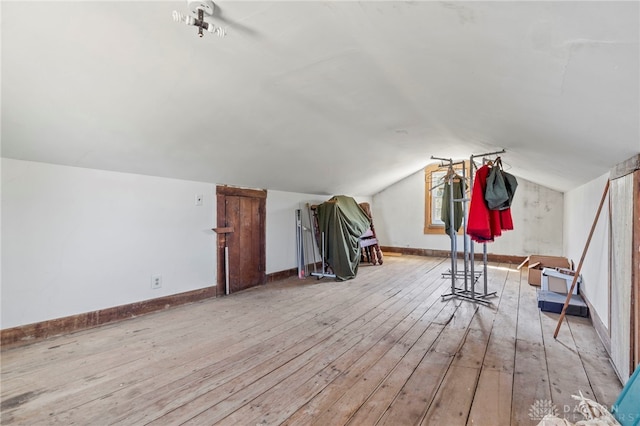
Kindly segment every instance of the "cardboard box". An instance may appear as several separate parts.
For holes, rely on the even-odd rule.
[[[542,269],[546,267],[551,268],[562,268],[571,269],[571,264],[567,258],[563,257],[538,255],[531,255],[517,267],[521,269],[524,265],[528,265],[528,284],[535,286],[541,286]]]
[[[542,273],[542,290],[550,291],[566,295],[569,291],[573,282],[576,272],[565,268],[543,268]],[[576,285],[573,290],[572,294],[579,294],[579,289],[581,281],[580,275],[577,280]]]

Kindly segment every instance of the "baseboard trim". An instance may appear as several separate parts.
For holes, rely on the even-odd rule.
[[[379,247],[384,252],[400,253],[404,255],[428,256],[435,257],[450,257],[450,251],[446,250],[439,250],[416,248],[384,246]],[[498,262],[516,264],[522,263],[526,258],[526,256],[502,255],[487,253],[487,260],[493,262]],[[482,260],[483,254],[475,252],[473,257],[477,260]],[[458,254],[458,258],[462,258],[463,253],[459,252]]]
[[[290,269],[276,272],[268,274],[267,273],[267,277],[266,282],[269,283],[297,276],[298,272],[297,268],[292,268]]]
[[[593,306],[584,293],[581,293],[583,299],[587,305],[589,309],[589,317],[591,322],[607,353],[611,358],[611,342],[608,329],[604,325],[596,311]]]
[[[22,346],[63,334],[75,332],[114,322],[119,321],[185,304],[216,297],[216,286],[148,300],[104,309],[56,319],[0,330],[0,344],[3,350],[13,347]]]
[[[267,274],[266,279],[266,283],[270,283],[276,281],[298,276],[298,268],[292,268],[286,270],[274,272],[274,273]],[[319,270],[322,266],[321,262],[316,262],[315,268]],[[314,267],[313,263],[307,265],[309,269]]]
[[[29,344],[62,334],[75,332],[157,311],[222,295],[217,294],[217,285],[207,288],[109,308],[61,318],[0,330],[0,345],[2,349],[6,349]],[[450,252],[442,250],[423,249],[382,246],[380,250],[408,255],[440,257],[449,257]],[[297,267],[268,274],[265,281],[268,283],[297,276]],[[488,261],[520,264],[524,260],[525,256],[512,256],[487,254]],[[476,259],[482,259],[482,254],[476,254]],[[316,267],[322,267],[319,263]]]

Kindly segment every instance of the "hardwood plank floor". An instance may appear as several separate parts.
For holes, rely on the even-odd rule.
[[[512,264],[490,264],[488,279],[489,290],[497,293],[490,307],[456,299],[442,301],[440,295],[449,292],[450,281],[441,276],[451,265],[447,259],[410,256],[388,257],[383,266],[362,265],[356,279],[346,282],[292,278],[225,297],[191,304],[1,352],[1,424],[12,425],[177,425],[182,424],[205,425],[476,425],[537,424],[535,408],[550,403],[574,422],[572,395],[579,391],[610,407],[622,389],[605,352],[588,320],[568,316],[557,340],[552,337],[558,315],[538,311],[535,290]]]

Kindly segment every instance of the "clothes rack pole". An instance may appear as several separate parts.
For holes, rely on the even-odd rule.
[[[458,272],[458,256],[457,231],[455,228],[455,202],[461,202],[463,207],[467,200],[464,193],[466,187],[464,181],[467,175],[463,173],[461,188],[463,192],[462,198],[455,198],[453,187],[454,178],[461,178],[455,174],[453,166],[462,164],[464,168],[464,161],[455,162],[451,159],[441,158],[432,156],[432,159],[437,159],[442,161],[441,166],[443,167],[447,164],[449,169],[445,182],[449,187],[444,189],[449,193],[448,206],[449,204],[449,230],[448,234],[450,238],[451,250],[450,256],[451,258],[451,267],[449,271],[442,274],[444,278],[449,276],[451,280],[451,293],[442,295],[443,300],[449,297],[464,297],[463,295],[468,293],[468,266],[464,263],[462,272]],[[456,288],[456,279],[463,279],[464,284],[464,288]],[[467,255],[467,245],[464,243],[464,250],[463,261]],[[463,209],[466,215],[466,209]]]
[[[301,279],[306,278],[304,267],[305,262],[304,259],[304,238],[302,222],[301,217],[301,209],[296,209],[295,213],[296,231],[296,239],[297,243],[296,247],[297,255],[297,266],[298,278]]]
[[[327,270],[325,262],[325,235],[324,230],[321,234],[321,243],[322,269],[320,273],[315,272],[310,275],[315,276],[316,276],[318,280],[325,277],[329,277],[336,278],[335,274],[328,273]]]
[[[455,207],[453,185],[453,173],[450,172],[448,177],[449,191],[449,232],[451,247],[451,288],[453,293],[455,290],[455,281],[457,274],[457,240],[455,226],[454,227],[455,220],[454,205]],[[450,170],[453,170],[451,160],[450,161]]]
[[[448,188],[445,187],[444,191],[448,191],[449,195],[449,232],[448,234],[450,238],[450,260],[451,264],[449,273],[444,273],[443,278],[450,274],[451,284],[451,294],[456,294],[456,279],[458,274],[457,269],[457,243],[456,232],[454,228],[454,204],[453,181],[453,173],[452,173],[454,164],[460,164],[458,163],[454,163],[451,158],[441,158],[432,156],[431,159],[437,159],[441,161],[441,167],[445,167],[445,163],[448,163],[448,176],[445,177],[445,182],[442,184],[448,184]]]
[[[475,284],[477,279],[475,269],[475,263],[474,242],[469,238],[470,242],[469,247],[470,267],[471,281],[471,291],[475,293]],[[469,193],[471,194],[473,193],[474,177],[474,170],[475,164],[473,160],[473,155],[471,155],[469,162]],[[465,236],[466,234],[466,226],[465,228]]]
[[[469,249],[471,261],[471,275],[472,279],[471,284],[471,293],[475,299],[476,292],[475,287],[479,276],[476,275],[475,268],[474,242],[470,238],[470,247]],[[470,189],[469,191],[472,195],[474,181],[473,183],[474,175],[474,167],[475,165],[473,161],[473,154],[470,158]],[[486,278],[486,269],[484,272]],[[466,228],[465,230],[465,236],[466,234]]]
[[[486,243],[483,243],[483,282],[484,286],[483,288],[484,294],[487,294],[488,290],[488,274],[487,267],[488,263],[487,256],[487,247]]]
[[[316,246],[317,242],[314,223],[309,203],[306,203],[307,214],[309,219],[309,230],[311,235],[310,240],[311,238],[312,254],[312,264],[313,262],[314,273],[317,273],[317,265]]]
[[[441,295],[443,301],[453,297],[487,305],[491,304],[489,298],[497,296],[497,292],[488,292],[487,253],[486,243],[483,244],[483,252],[482,259],[483,267],[482,272],[476,272],[475,264],[474,241],[467,235],[468,217],[467,203],[470,202],[470,197],[467,197],[466,184],[467,175],[465,161],[454,162],[451,158],[444,158],[431,156],[431,159],[440,160],[443,168],[446,164],[449,168],[449,172],[444,182],[450,186],[444,189],[449,191],[449,217],[450,225],[449,234],[451,241],[451,266],[450,271],[442,274],[443,278],[450,276],[451,280],[451,293]],[[454,223],[455,216],[454,211],[455,202],[460,202],[462,207],[463,243],[463,271],[458,272],[457,234]],[[503,150],[469,156],[469,194],[472,194],[476,167],[474,158],[501,154],[507,151]],[[455,172],[453,166],[459,164],[463,165],[461,181],[462,198],[454,198],[453,184]],[[476,291],[476,285],[480,275],[484,275],[482,292]],[[456,279],[462,280],[462,288],[456,285]],[[438,185],[434,185],[431,190],[435,189]]]
[[[463,201],[461,202],[462,206],[462,210],[463,230],[466,232],[463,232],[463,257],[464,279],[464,288],[467,292],[469,287],[468,272],[468,255],[469,251],[468,242],[466,231],[467,227],[467,202],[465,202],[467,192],[466,189],[466,168],[463,160],[461,189]]]
[[[488,292],[487,255],[487,248],[486,241],[483,245],[483,293],[486,298],[489,294]],[[471,155],[470,158],[470,168],[472,171],[475,166],[475,158],[481,157],[483,158],[482,163],[485,164],[485,160],[484,157],[492,156],[502,154],[507,151],[503,148],[502,150],[485,153],[481,154]],[[473,248],[475,242],[471,241],[471,252],[473,257]],[[473,184],[473,177],[472,175],[471,180],[471,189]],[[473,176],[473,172],[471,173]]]
[[[448,184],[448,189],[445,185],[444,191],[449,191],[449,220],[450,226],[449,230],[450,244],[450,261],[451,265],[449,270],[451,281],[451,294],[455,294],[456,290],[457,260],[457,250],[455,232],[453,229],[454,219],[454,207],[453,182],[452,175],[450,172],[453,168],[453,159],[432,157],[430,158],[441,160],[441,166],[444,167],[445,163],[448,163],[448,175],[445,180],[444,184]],[[444,278],[448,274],[443,274]]]

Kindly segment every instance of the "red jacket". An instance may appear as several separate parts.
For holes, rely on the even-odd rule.
[[[467,228],[467,233],[473,241],[481,243],[494,241],[494,238],[501,235],[503,230],[513,230],[513,223],[510,211],[510,208],[505,210],[490,210],[487,205],[484,196],[487,177],[490,170],[490,166],[484,165],[477,170],[475,177],[469,212]]]

